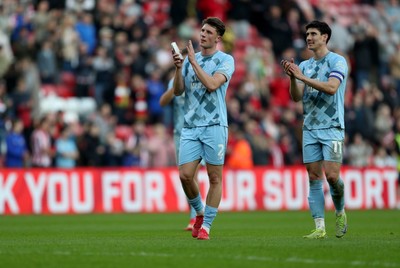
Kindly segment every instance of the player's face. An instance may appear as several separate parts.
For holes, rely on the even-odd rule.
[[[306,40],[307,46],[310,50],[314,51],[320,48],[321,47],[326,45],[327,36],[329,35],[325,34],[321,34],[317,29],[313,28],[309,28],[306,33]]]
[[[220,37],[217,32],[215,28],[207,24],[205,24],[202,28],[200,34],[200,46],[205,49],[211,48],[215,47],[218,42]]]

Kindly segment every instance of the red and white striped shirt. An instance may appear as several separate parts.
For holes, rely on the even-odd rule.
[[[45,167],[49,167],[51,164],[51,158],[48,152],[51,148],[51,141],[49,133],[48,133],[41,129],[38,129],[33,132],[32,137],[32,164],[35,166]]]

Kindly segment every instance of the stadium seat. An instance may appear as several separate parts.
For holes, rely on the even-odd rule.
[[[75,95],[74,90],[65,85],[61,84],[56,87],[57,95],[64,98],[69,98],[74,96]]]
[[[40,89],[40,92],[42,96],[58,95],[57,94],[57,86],[53,84],[43,84]]]
[[[64,110],[66,106],[65,103],[65,99],[59,97],[55,95],[51,95],[41,98],[40,103],[40,111],[42,114],[59,111],[61,110],[62,111]]]
[[[132,132],[132,130],[131,126],[125,125],[117,125],[115,128],[115,134],[116,138],[121,139],[119,140],[126,141],[128,139]]]
[[[60,76],[61,84],[67,87],[73,92],[75,88],[76,84],[76,79],[74,74],[70,72],[64,72],[66,71],[62,72]]]
[[[65,110],[67,113],[67,111],[71,112],[80,113],[81,107],[80,103],[80,99],[76,97],[73,97],[66,99],[65,104]]]
[[[80,114],[86,114],[94,112],[97,108],[97,106],[96,102],[93,98],[89,97],[82,97],[84,98],[80,98]]]

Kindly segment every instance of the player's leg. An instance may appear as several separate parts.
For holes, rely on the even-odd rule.
[[[323,144],[324,164],[325,173],[330,189],[331,196],[335,207],[336,215],[336,236],[340,238],[347,232],[347,217],[344,208],[345,204],[344,195],[344,185],[343,181],[340,177],[340,171],[342,160],[343,153],[343,149],[344,131],[339,129],[329,129],[321,131],[322,136],[321,136]]]
[[[344,195],[344,184],[342,180],[339,176],[339,172],[341,164],[336,162],[332,162],[326,161],[324,167],[325,165],[326,176],[329,184],[331,196],[335,207],[336,219],[336,237],[341,238],[346,234],[348,225],[347,224],[347,216],[344,208],[345,204]]]
[[[183,189],[187,197],[188,201],[190,205],[194,209],[196,213],[196,217],[192,229],[192,237],[198,237],[198,233],[203,223],[204,215],[204,207],[198,185],[194,178],[196,169],[200,161],[201,160],[197,160],[192,162],[180,165],[180,177]]]
[[[323,182],[322,161],[315,162],[306,164],[307,171],[309,176],[309,189],[308,202],[311,214],[315,224],[315,229],[308,235],[304,236],[304,238],[318,239],[326,237],[324,212],[325,212],[325,200],[323,188]]]
[[[190,217],[189,223],[185,229],[185,230],[190,231],[194,230],[193,229],[193,225],[194,225],[196,221],[196,217],[197,215],[196,211],[193,206],[189,203],[190,211],[189,215]],[[197,167],[194,178],[195,181],[198,185],[198,172],[202,164],[200,163]],[[202,160],[201,162],[203,162]]]
[[[210,184],[207,196],[203,223],[199,233],[198,239],[208,240],[211,226],[217,214],[222,195],[222,177],[224,160],[228,135],[226,127],[216,126],[210,126],[203,132],[202,139],[204,146],[204,157],[206,164]]]
[[[190,217],[188,225],[185,228],[185,230],[190,231],[192,231],[193,226],[195,222],[196,216],[197,215],[195,210],[193,206],[189,204],[189,208],[190,212],[189,215]],[[174,134],[174,139],[176,158],[176,163],[179,163],[179,158],[180,140],[181,137],[180,132],[180,131],[175,133]],[[196,177],[197,173],[195,176]]]
[[[176,163],[179,163],[179,157],[180,137],[181,139],[180,131],[175,131],[173,137],[174,139],[175,149]],[[196,213],[193,207],[188,203],[189,205],[190,215],[190,219],[188,224],[185,228],[185,230],[191,231],[195,220]],[[192,220],[193,217],[193,222]]]
[[[324,214],[325,206],[325,201],[323,189],[323,182],[322,159],[322,150],[321,146],[313,132],[309,131],[303,131],[303,160],[305,164],[308,174],[309,178],[309,190],[308,201],[311,215],[314,220],[315,225],[315,229],[308,235],[304,236],[304,238],[317,239],[326,237],[325,224]]]
[[[183,189],[188,199],[190,204],[193,206],[196,205],[190,201],[200,196],[199,189],[197,183],[194,179],[195,172],[199,162],[199,160],[191,162],[179,166],[179,174]],[[199,210],[195,208],[196,211],[200,211]]]
[[[199,231],[198,239],[203,240],[208,240],[211,227],[213,222],[217,215],[218,211],[219,204],[221,200],[222,194],[222,171],[223,167],[222,165],[218,166],[207,164],[207,170],[209,178],[210,185],[206,200],[206,203],[204,213],[204,219],[200,230]]]
[[[202,145],[198,139],[196,138],[199,134],[199,132],[196,128],[192,129],[183,128],[182,130],[181,137],[179,153],[179,174],[183,189],[188,199],[189,204],[194,208],[198,216],[202,216],[204,212],[204,209],[202,201],[197,182],[194,178],[196,173],[197,168],[201,158],[202,152]]]

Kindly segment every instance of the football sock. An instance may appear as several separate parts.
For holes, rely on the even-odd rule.
[[[192,219],[196,217],[196,212],[192,205],[190,205],[190,219]]]
[[[344,185],[343,181],[339,176],[339,179],[334,183],[329,185],[330,187],[330,191],[334,205],[336,210],[336,214],[340,215],[341,214],[344,212]]]
[[[204,207],[201,198],[200,194],[199,192],[198,196],[193,199],[188,199],[189,204],[193,207],[196,213],[196,215],[202,215],[204,210]]]
[[[325,202],[323,188],[323,181],[321,180],[310,180],[309,183],[310,186],[309,193],[308,201],[310,209],[313,219],[322,218],[323,220],[324,216]]]
[[[218,210],[217,208],[211,207],[207,205],[206,204],[205,210],[204,219],[202,227],[203,227],[209,232],[210,229],[213,221],[215,218],[217,214]]]
[[[324,218],[315,218],[314,220],[316,228],[316,229],[320,229],[325,230],[325,223]]]

